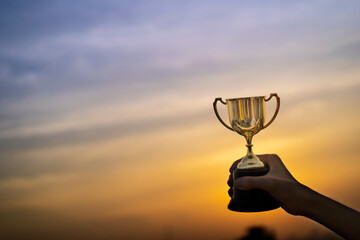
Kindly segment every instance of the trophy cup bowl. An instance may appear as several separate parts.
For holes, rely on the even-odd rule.
[[[221,98],[216,98],[213,104],[215,113],[219,121],[227,128],[245,137],[246,141],[247,152],[246,156],[242,158],[237,167],[232,173],[234,181],[239,177],[246,176],[261,176],[267,174],[269,167],[264,164],[252,151],[252,140],[253,136],[270,125],[274,120],[278,113],[280,105],[280,99],[276,93],[271,93],[269,99],[264,96],[226,99],[224,102]],[[233,187],[233,195],[228,206],[229,210],[241,212],[255,212],[271,210],[279,207],[280,205],[271,195],[264,191],[259,189],[245,190],[240,190]],[[277,106],[274,114],[268,123],[265,124],[266,103],[273,97],[275,97],[277,101]],[[217,102],[219,101],[227,106],[229,118],[230,126],[225,123],[220,116],[217,110]]]

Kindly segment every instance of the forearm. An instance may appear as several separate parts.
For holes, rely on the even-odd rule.
[[[352,240],[356,240],[360,239],[360,213],[339,203],[320,194],[306,187],[303,189],[304,193],[302,199],[300,215],[307,217],[325,226],[335,232],[341,236],[346,239]]]
[[[311,219],[330,229],[346,239],[351,240],[360,240],[360,213],[326,197],[314,191],[298,182],[290,173],[277,155],[271,154],[267,155],[258,155],[264,163],[269,165],[270,170],[268,174],[256,177],[248,176],[238,178],[235,182],[235,187],[241,190],[257,189],[261,189],[271,194],[275,199],[279,201],[283,209],[289,213],[295,215],[301,215]],[[237,160],[230,169],[230,173],[236,168]],[[230,174],[229,186],[233,187],[232,178]]]

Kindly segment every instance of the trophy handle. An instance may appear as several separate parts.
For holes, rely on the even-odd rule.
[[[221,118],[217,110],[217,101],[219,101],[225,105],[226,105],[226,101],[225,103],[221,98],[216,98],[214,102],[213,103],[214,113],[215,111],[216,116],[221,123],[227,128],[232,131],[234,131],[233,128],[232,128],[225,123]]]
[[[273,122],[277,115],[279,111],[280,103],[280,99],[277,94],[278,93],[271,93],[269,97],[270,98],[265,99],[266,102],[270,100],[273,96],[275,96],[277,101],[277,106],[275,112],[273,116],[269,122],[263,126],[263,129],[267,127]]]

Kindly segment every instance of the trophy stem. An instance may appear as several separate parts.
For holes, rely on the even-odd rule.
[[[252,140],[253,136],[254,135],[246,134],[244,135],[247,143],[246,147],[247,145],[248,149],[250,146],[250,149],[253,145],[252,144]]]
[[[247,144],[246,147],[247,147],[249,152],[252,152],[252,146],[254,145],[250,144]]]
[[[251,143],[252,138],[251,136],[247,138],[246,137],[247,142],[246,146],[247,148],[247,152],[246,156],[242,158],[242,159],[237,166],[237,168],[242,169],[247,169],[262,168],[265,166],[263,162],[253,153],[252,148],[253,145]]]
[[[248,144],[246,145],[247,149],[247,153],[245,158],[250,159],[256,158],[257,159],[256,155],[253,153],[252,148],[253,145],[252,144]]]
[[[252,145],[253,147],[252,140],[252,135],[248,136],[246,138],[247,143],[246,146],[248,149],[246,157],[250,159],[254,157],[255,156],[252,150]]]
[[[254,154],[252,150],[252,146],[254,146],[252,144],[248,144],[246,145],[247,149],[247,155],[246,156],[251,159],[252,158]]]

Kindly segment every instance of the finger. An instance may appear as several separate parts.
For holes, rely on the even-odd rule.
[[[233,186],[233,175],[231,174],[230,173],[229,178],[227,182],[228,186],[231,187]]]
[[[279,156],[275,154],[265,154],[263,155],[258,155],[258,156],[269,168],[269,173],[266,175],[277,175],[282,174],[280,175],[286,176],[290,178],[295,179],[286,167]]]
[[[255,155],[258,156],[261,161],[267,164],[271,164],[271,162],[272,162],[277,158],[279,157],[275,154],[263,154],[261,155]]]
[[[271,169],[274,167],[277,168],[279,168],[279,165],[283,165],[282,161],[281,160],[278,155],[274,154],[264,154],[262,155],[257,155],[261,161]]]
[[[233,188],[230,188],[228,191],[229,196],[232,197],[233,195]]]
[[[268,178],[265,176],[244,176],[246,177],[241,177],[235,180],[234,185],[237,189],[242,190],[258,189],[267,190],[268,186]]]
[[[238,164],[241,160],[241,159],[237,160],[236,160],[232,165],[229,170],[230,173],[232,173],[237,166]]]

